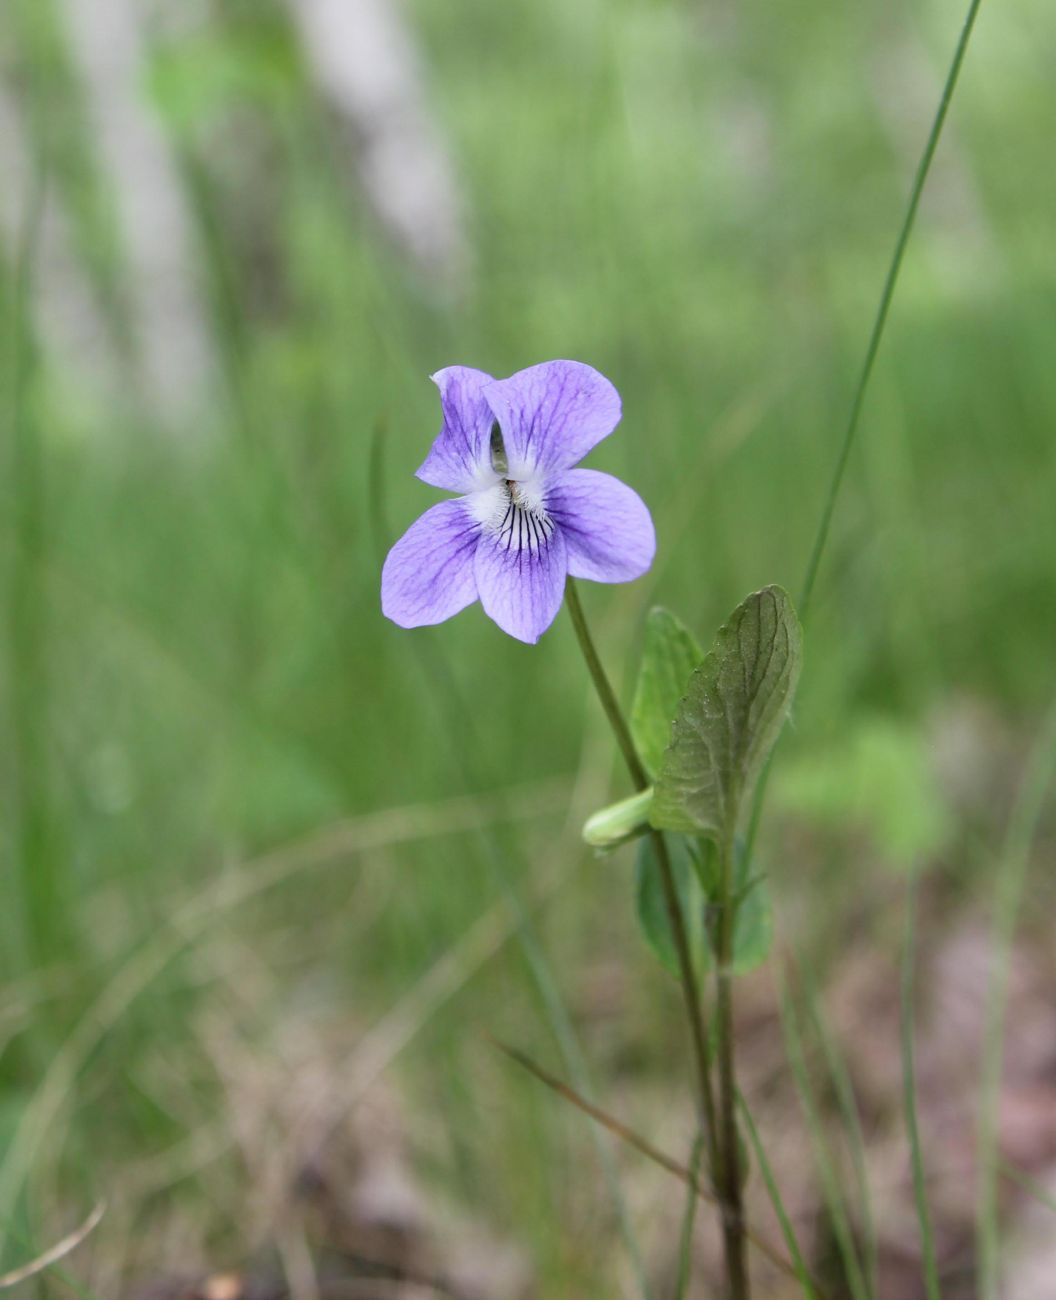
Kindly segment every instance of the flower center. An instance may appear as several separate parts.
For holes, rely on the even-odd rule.
[[[504,479],[501,485],[505,498],[505,507],[499,519],[497,530],[500,544],[508,551],[532,550],[545,546],[554,529],[554,524],[544,507],[539,494],[526,491],[523,485],[514,480]]]
[[[471,516],[487,531],[497,536],[499,545],[506,550],[518,553],[545,547],[556,526],[545,508],[545,486],[543,478],[534,466],[520,463],[510,464],[500,428],[497,422],[492,425],[490,436],[490,474],[482,475],[490,483],[469,494],[466,499]]]
[[[470,494],[465,498],[471,517],[488,532],[496,536],[503,549],[519,552],[545,546],[556,526],[545,507],[542,485],[537,479],[517,480],[503,477],[497,483]]]

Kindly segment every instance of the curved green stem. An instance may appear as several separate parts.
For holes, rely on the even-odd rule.
[[[568,578],[566,585],[566,603],[575,628],[578,641],[600,701],[611,726],[632,780],[637,790],[644,790],[650,783],[640,760],[632,737],[617,699],[599,658],[590,633],[574,579]]]
[[[676,951],[697,1076],[699,1107],[707,1141],[710,1167],[713,1179],[720,1179],[718,1125],[708,1060],[706,1024],[690,949],[685,921],[664,836],[654,829],[649,833],[659,868],[665,903]],[[609,721],[636,789],[643,790],[649,786],[648,777],[638,755],[626,721],[595,647],[573,579],[569,579],[566,588],[566,600],[580,647],[600,701]]]

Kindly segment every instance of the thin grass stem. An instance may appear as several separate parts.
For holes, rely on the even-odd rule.
[[[1010,819],[999,863],[994,898],[993,949],[985,1012],[980,1104],[979,1108],[976,1217],[978,1289],[981,1300],[997,1300],[999,1277],[999,1239],[997,1181],[999,1164],[998,1119],[1009,962],[1026,883],[1030,852],[1047,792],[1056,773],[1056,705],[1054,701],[1031,754]]]
[[[925,1170],[918,1123],[914,1059],[914,992],[915,926],[917,883],[915,876],[910,880],[907,894],[905,931],[901,979],[901,1022],[903,1093],[906,1125],[910,1145],[915,1203],[920,1230],[924,1276],[928,1300],[940,1300],[941,1294],[933,1230],[927,1196]]]
[[[98,1294],[88,1288],[64,1268],[57,1259],[46,1265],[43,1271],[47,1276],[60,1282],[84,1300],[101,1300]],[[4,1230],[12,1240],[23,1250],[34,1251],[35,1249],[31,1241],[27,1238],[6,1219],[0,1219]]]
[[[800,590],[797,612],[802,623],[806,625],[808,612],[850,455],[856,438],[861,414],[910,236],[913,229],[921,198],[957,83],[982,0],[971,0],[944,84],[939,103],[918,164],[885,278],[840,446]],[[773,750],[761,774],[753,802],[746,839],[746,852],[750,856],[755,842],[774,754]]]
[[[779,973],[779,1004],[786,1049],[798,1095],[806,1118],[824,1199],[831,1223],[836,1245],[843,1267],[845,1280],[853,1300],[868,1300],[869,1293],[867,1281],[859,1258],[846,1208],[847,1200],[824,1133],[824,1127],[806,1064],[802,1036],[796,1013],[783,979]]]
[[[791,1219],[784,1204],[774,1173],[750,1110],[743,1096],[738,1092],[739,1107],[755,1158],[758,1165],[799,1281],[804,1290],[808,1300],[821,1300],[807,1268]]]
[[[998,1172],[1005,1178],[1017,1185],[1035,1200],[1046,1208],[1056,1213],[1056,1197],[1046,1188],[1021,1170],[1004,1160],[998,1160]]]
[[[807,1014],[822,1051],[848,1136],[855,1179],[858,1185],[858,1196],[865,1242],[865,1272],[870,1294],[875,1296],[877,1288],[877,1240],[865,1151],[865,1142],[860,1113],[847,1065],[819,1007],[816,984],[809,970],[801,969],[801,983],[806,996]]]
[[[938,107],[932,122],[916,172],[885,279],[836,462],[799,596],[798,611],[801,620],[805,621],[851,451],[855,440],[866,395],[910,236],[914,225],[921,198],[956,86],[980,5],[981,0],[971,0],[946,78]]]
[[[699,1199],[695,1189],[700,1179],[700,1168],[705,1146],[705,1140],[703,1132],[698,1132],[694,1139],[691,1151],[686,1201],[680,1237],[679,1268],[674,1296],[674,1300],[686,1300],[692,1268],[692,1246],[697,1206]]]
[[[594,1121],[652,1162],[693,1188],[700,1199],[724,1212],[720,1198],[699,1179],[694,1180],[691,1170],[665,1153],[618,1119],[578,1094],[561,1080],[550,1073],[521,1051],[489,1036],[489,1040],[496,1048],[558,1095],[562,1097]],[[768,1240],[746,1223],[745,1236],[749,1242],[787,1276],[798,1279],[797,1270]],[[817,1300],[828,1300],[814,1282]]]

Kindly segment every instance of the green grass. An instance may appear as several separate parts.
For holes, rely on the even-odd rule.
[[[925,1164],[918,1119],[915,1065],[915,1043],[914,973],[916,958],[916,897],[917,881],[913,876],[907,887],[905,934],[903,949],[901,983],[901,1025],[903,1088],[906,1127],[910,1143],[914,1198],[921,1237],[922,1269],[928,1300],[941,1300],[941,1288],[932,1217],[927,1195]]]
[[[201,1019],[235,995],[209,964],[248,948],[266,973],[248,1034],[266,1058],[269,1028],[308,1004],[310,1025],[343,1014],[357,1037],[407,997],[501,899],[493,853],[472,829],[421,840],[382,834],[214,912],[225,872],[336,821],[476,793],[490,810],[506,790],[556,777],[622,793],[564,616],[535,649],[504,639],[476,608],[440,629],[404,634],[381,620],[369,457],[376,429],[384,440],[387,526],[396,533],[436,496],[411,477],[438,423],[430,371],[457,361],[504,373],[549,356],[579,356],[611,375],[625,399],[624,425],[590,462],[633,481],[655,511],[661,548],[654,574],[634,587],[583,591],[610,671],[628,681],[641,613],[654,600],[673,606],[705,637],[745,592],[774,580],[796,590],[806,565],[898,222],[961,14],[937,0],[915,11],[806,3],[791,17],[753,0],[736,13],[655,0],[581,5],[475,2],[453,9],[415,4],[429,89],[464,185],[476,271],[455,301],[416,281],[342,174],[343,147],[315,100],[279,10],[228,3],[204,33],[168,37],[146,82],[180,152],[222,383],[176,442],[40,347],[22,287],[36,278],[30,237],[0,270],[4,374],[0,492],[0,850],[3,860],[0,1051],[0,1184],[41,1243],[125,1173],[226,1118]],[[912,733],[949,699],[978,694],[1025,734],[1052,691],[1056,374],[1052,366],[1050,123],[1056,103],[1037,34],[1048,14],[1042,0],[984,8],[905,261],[813,599],[805,675],[785,755],[832,747],[864,717],[894,716]],[[550,1054],[549,1017],[524,954],[508,941],[418,1024],[392,1067],[416,1116],[445,1132],[421,1154],[432,1181],[531,1251],[542,1295],[611,1286],[613,1209],[588,1133],[525,1083],[488,1064],[480,1027]],[[682,1046],[676,998],[634,934],[628,859],[586,859],[558,807],[497,831],[509,880],[528,901],[552,868],[559,882],[533,914],[540,950],[603,1090],[614,1080],[581,999],[589,970],[617,955],[628,987],[620,1010],[637,1073],[653,1078]],[[35,87],[34,145],[49,204],[65,204],[111,331],[121,341],[121,246],[72,95],[53,93],[73,76],[48,5],[21,5],[0,41]],[[216,1206],[210,1237],[219,1259],[242,1257],[238,1157],[229,1153],[177,1184],[182,1207]],[[821,861],[788,863],[763,826],[762,848],[776,895],[797,898],[824,874]],[[901,72],[910,56],[926,82],[900,135]],[[422,668],[419,647],[444,662],[462,707]],[[99,1236],[142,1268],[125,1230],[102,1225]],[[136,1218],[148,1242],[162,1212],[146,1203]],[[190,938],[173,925],[186,907],[201,918]],[[473,749],[468,778],[451,750]]]
[[[997,1175],[1006,1171],[999,1154],[998,1125],[1002,1068],[1005,1060],[1004,1032],[1007,1009],[1009,969],[1024,896],[1032,845],[1056,767],[1056,707],[1050,707],[1035,743],[1015,803],[998,863],[993,908],[994,952],[988,990],[984,1052],[979,1104],[977,1202],[978,1275],[980,1294],[988,1300],[998,1293],[1000,1228],[997,1199]]]

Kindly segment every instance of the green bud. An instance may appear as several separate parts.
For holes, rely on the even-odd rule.
[[[653,787],[649,788],[596,812],[585,823],[582,833],[583,840],[590,846],[601,849],[611,849],[650,831],[649,818],[653,795]]]

